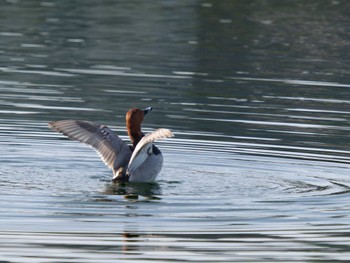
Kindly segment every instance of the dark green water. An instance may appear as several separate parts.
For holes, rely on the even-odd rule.
[[[3,0],[0,6],[0,262],[265,262],[348,262],[350,255],[350,145],[350,71],[348,50],[350,45],[348,1],[110,1],[62,1]],[[143,126],[145,133],[161,127],[172,129],[176,137],[156,144],[164,154],[165,164],[156,184],[111,185],[111,173],[90,148],[62,137],[47,128],[47,121],[66,119],[83,119],[106,124],[127,140],[124,124],[126,110],[135,107],[153,106],[154,110],[146,119]]]

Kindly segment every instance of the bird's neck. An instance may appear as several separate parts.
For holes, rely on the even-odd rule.
[[[127,123],[127,132],[134,147],[137,145],[144,135],[141,130],[141,125],[139,124]]]

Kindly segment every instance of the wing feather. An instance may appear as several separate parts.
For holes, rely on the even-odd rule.
[[[107,166],[115,171],[118,170],[121,166],[125,166],[128,162],[132,153],[128,145],[110,129],[106,126],[97,124],[92,122],[76,120],[62,120],[60,121],[50,122],[48,127],[63,134],[69,138],[86,144],[92,147],[99,155],[103,161]]]
[[[148,147],[152,147],[153,142],[160,139],[169,138],[174,136],[174,135],[170,130],[161,128],[162,129],[157,129],[157,130],[144,136],[136,146],[130,159],[128,166],[128,171],[130,175],[134,171],[147,159],[147,155],[144,151],[144,150],[150,148]]]

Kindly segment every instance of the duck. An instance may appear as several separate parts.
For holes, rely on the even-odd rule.
[[[161,152],[158,147],[153,144],[157,140],[173,137],[174,135],[171,130],[163,128],[158,129],[145,135],[141,130],[141,125],[146,115],[153,110],[152,106],[145,109],[132,108],[127,111],[126,116],[126,130],[131,142],[130,146],[109,128],[105,125],[99,124],[93,122],[81,120],[63,120],[53,121],[48,123],[49,128],[62,134],[73,140],[81,142],[91,147],[98,153],[102,160],[113,172],[112,182],[145,182],[149,183],[154,182],[161,170],[163,165],[163,157]]]

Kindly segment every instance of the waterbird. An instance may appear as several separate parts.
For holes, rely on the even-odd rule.
[[[62,120],[49,122],[49,128],[63,134],[69,138],[86,144],[93,148],[99,155],[104,163],[113,171],[113,182],[153,182],[160,172],[163,165],[163,157],[161,151],[153,144],[157,140],[175,136],[169,129],[161,128],[145,135],[141,130],[141,125],[146,115],[153,110],[151,106],[145,109],[131,108],[126,114],[126,128],[132,144],[131,146],[126,143],[109,128],[105,125],[101,125],[93,122],[80,120]]]

